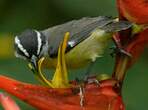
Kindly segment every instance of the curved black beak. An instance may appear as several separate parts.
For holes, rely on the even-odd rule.
[[[38,58],[37,57],[33,55],[30,60],[31,65],[33,70],[38,72]]]

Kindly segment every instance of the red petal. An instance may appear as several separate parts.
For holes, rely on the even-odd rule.
[[[6,95],[7,94],[0,93],[0,102],[4,108],[6,110],[20,110],[20,109],[13,99],[10,99],[12,98]]]
[[[123,17],[129,20],[130,21],[140,24],[148,24],[148,1],[146,0],[117,0],[117,3],[119,11],[121,18],[123,18]]]
[[[132,38],[131,41],[130,41],[128,46],[126,47],[126,51],[130,53],[131,53],[132,57],[130,63],[129,61],[129,66],[130,66],[135,63],[135,62],[139,57],[142,53],[145,47],[145,45],[148,45],[148,29],[142,32],[137,35],[133,36],[133,40]]]
[[[79,94],[75,94],[73,93],[71,88],[69,89],[53,89],[36,85],[33,85],[20,82],[9,78],[4,76],[0,76],[0,88],[17,97],[25,102],[30,104],[38,109],[43,110],[51,110],[55,109],[60,110],[83,110],[81,109],[90,110],[124,110],[124,106],[122,102],[121,98],[113,87],[115,83],[115,81],[113,80],[102,81],[99,87],[95,84],[90,84],[86,85],[85,92],[85,102],[83,107],[80,106],[80,98]],[[73,90],[75,89],[74,87]]]
[[[139,24],[148,24],[148,1],[146,0],[117,0],[117,5],[119,13],[119,16],[120,20],[127,20],[133,22],[135,22]],[[119,40],[117,41],[120,41],[120,47],[124,49],[128,52],[132,54],[132,57],[127,66],[128,68],[131,67],[142,53],[144,49],[145,45],[147,45],[148,43],[148,39],[147,32],[148,34],[148,29],[134,36],[132,37],[134,38],[129,37],[131,36],[131,29],[124,31],[118,33],[116,36]],[[122,55],[117,55],[116,58],[116,62],[113,76],[119,76],[120,73],[117,73],[116,70],[120,70],[118,68],[123,64],[123,60],[124,60]],[[125,74],[124,72],[123,76],[124,78],[124,74]],[[126,70],[123,71],[126,72]],[[118,74],[116,75],[114,75],[114,74]]]

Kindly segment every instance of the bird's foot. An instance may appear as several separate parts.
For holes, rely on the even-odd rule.
[[[89,76],[87,77],[83,78],[85,79],[80,79],[76,78],[75,80],[77,84],[78,85],[80,86],[78,87],[85,87],[85,85],[90,84],[96,84],[98,87],[100,83],[99,82],[99,81],[96,76]]]
[[[79,91],[80,99],[80,106],[83,107],[85,102],[85,98],[84,93],[85,92],[84,87],[83,85],[80,85],[79,88],[80,93]]]
[[[100,87],[100,81],[106,80],[111,78],[109,75],[105,74],[100,74],[96,76],[90,76],[82,80],[81,78],[81,80],[77,78],[75,79],[77,83],[78,87],[77,91],[73,91],[76,93],[79,92],[80,97],[80,103],[81,107],[83,107],[85,103],[85,88],[87,84],[94,84],[98,87]],[[79,88],[79,91],[78,90]]]
[[[92,77],[87,77],[87,79],[85,79],[85,82],[88,84],[94,84],[99,87],[100,83],[98,79],[97,80],[96,76],[90,76]]]
[[[44,60],[44,58],[41,58],[38,62],[38,71],[32,70],[34,73],[37,77],[43,84],[49,86],[47,87],[56,88],[66,88],[70,87],[69,81],[68,78],[68,74],[66,65],[65,60],[65,51],[67,46],[67,42],[69,38],[69,32],[68,32],[66,33],[65,34],[64,39],[62,43],[60,44],[58,52],[58,58],[56,70],[53,77],[51,81],[50,81],[43,75],[41,67],[42,67],[42,64]],[[31,65],[28,66],[32,69],[34,68],[31,68]]]
[[[85,104],[85,85],[88,84],[94,84],[92,83],[97,84],[98,87],[99,85],[99,81],[95,78],[90,77],[92,78],[87,78],[87,80],[80,80],[77,78],[76,80],[79,86],[78,85],[79,89],[80,102],[80,106],[83,107]]]
[[[93,84],[93,83],[97,85],[98,87],[100,84],[100,83],[96,78],[94,79],[88,79],[88,84]]]
[[[132,55],[128,52],[121,48],[114,46],[110,48],[110,49],[114,50],[109,54],[113,57],[117,54],[121,54],[125,55],[129,57],[132,57]]]

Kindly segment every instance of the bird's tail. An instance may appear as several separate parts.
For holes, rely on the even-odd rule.
[[[100,28],[106,31],[107,32],[116,32],[124,30],[131,28],[133,24],[131,22],[127,21],[120,21],[114,20],[114,21]]]

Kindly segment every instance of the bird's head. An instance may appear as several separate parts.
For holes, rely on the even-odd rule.
[[[36,70],[37,70],[38,64],[39,63],[37,63],[40,58],[44,55],[44,49],[47,43],[45,36],[43,35],[44,34],[36,30],[29,29],[27,30],[26,30],[19,35],[15,37],[15,45],[14,43],[15,47],[14,45],[15,49],[15,56],[29,61],[29,63],[31,63],[33,68]]]

